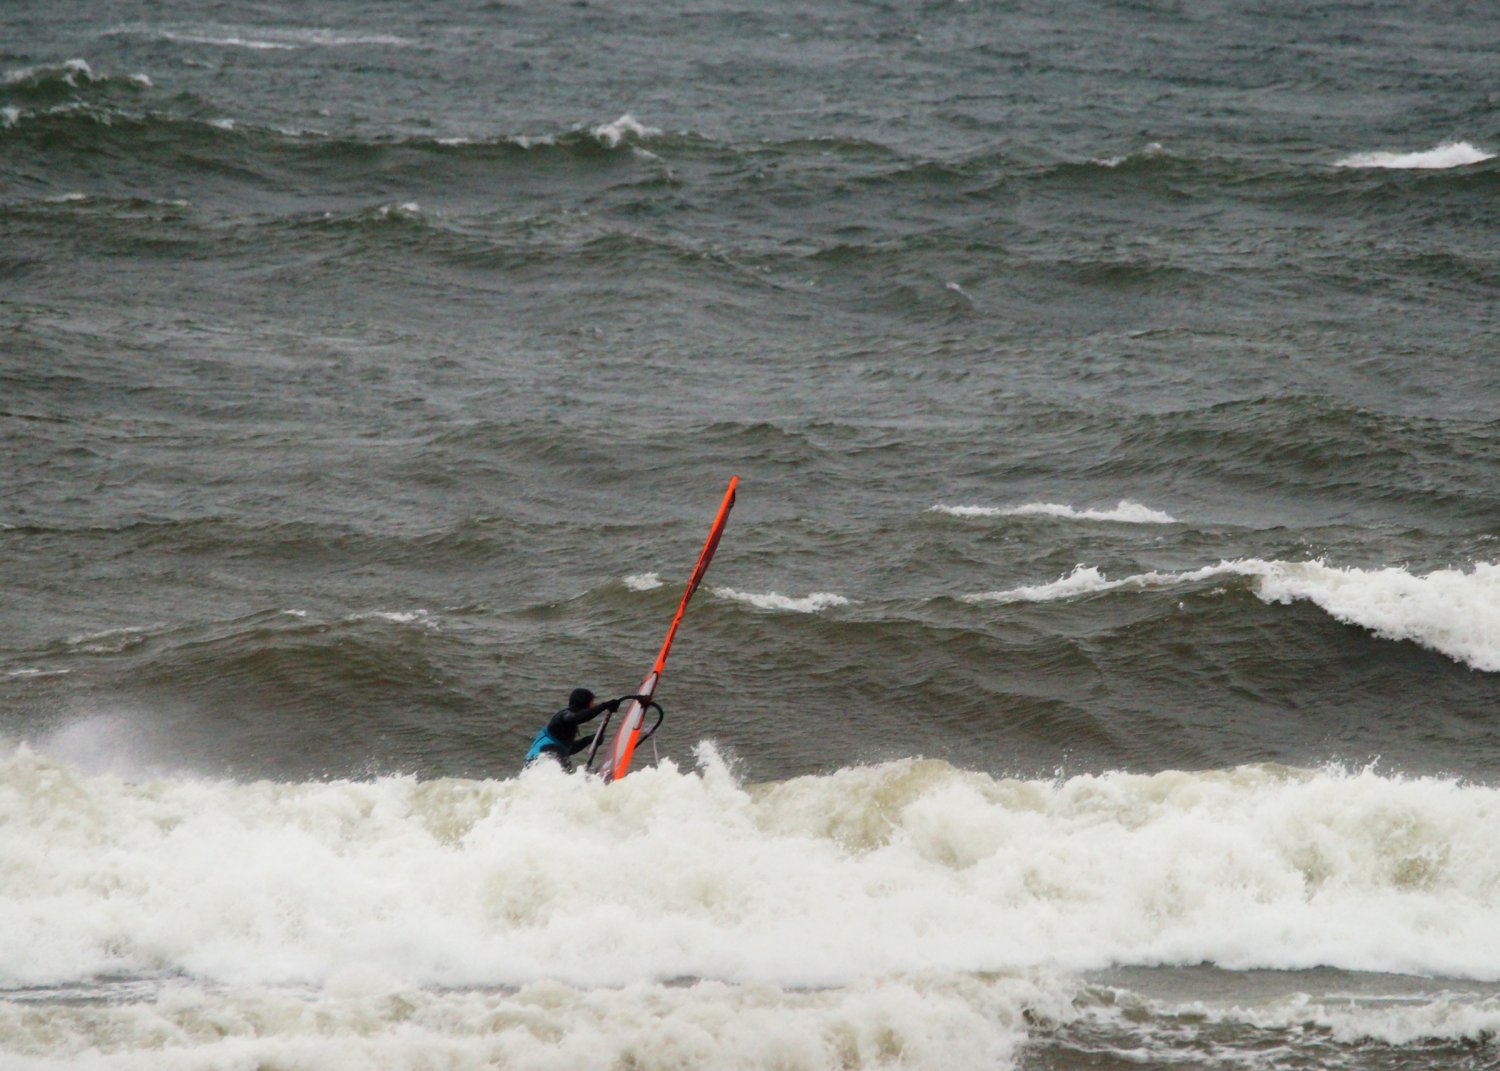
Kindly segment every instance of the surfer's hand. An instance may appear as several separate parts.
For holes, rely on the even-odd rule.
[[[614,713],[618,712],[622,700],[620,698],[616,698],[609,701],[605,704],[606,708],[610,713]]]

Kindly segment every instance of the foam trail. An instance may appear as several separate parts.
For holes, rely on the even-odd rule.
[[[787,611],[802,613],[815,613],[831,607],[848,605],[850,600],[838,594],[830,592],[815,592],[803,597],[786,596],[775,592],[763,593],[744,592],[729,588],[714,588],[712,593],[719,597],[753,606],[758,609]]]
[[[963,596],[965,602],[1047,602],[1117,590],[1146,590],[1168,588],[1226,576],[1253,577],[1256,596],[1269,603],[1311,602],[1342,622],[1362,627],[1384,639],[1412,641],[1479,670],[1500,673],[1500,565],[1480,563],[1470,571],[1443,569],[1419,576],[1397,566],[1371,570],[1332,567],[1320,561],[1291,562],[1248,559],[1177,573],[1148,572],[1110,581],[1097,567],[1078,565],[1071,574],[1050,583]]]
[[[1430,150],[1404,153],[1390,152],[1374,152],[1354,154],[1336,161],[1334,166],[1348,168],[1402,169],[1430,170],[1463,167],[1493,159],[1496,154],[1483,151],[1467,142],[1446,142]]]
[[[1220,1023],[1250,1022],[1261,1028],[1294,1030],[1314,1024],[1344,1044],[1373,1040],[1389,1045],[1407,1045],[1436,1038],[1488,1038],[1500,1033],[1500,999],[1492,997],[1473,999],[1445,992],[1430,1001],[1398,995],[1389,1000],[1326,999],[1310,1001],[1304,993],[1281,1000],[1268,1007],[1249,1010],[1238,1008],[1209,1009],[1200,1007],[1195,1010]]]
[[[1166,513],[1123,498],[1113,509],[1078,509],[1067,504],[1039,502],[1010,507],[962,506],[934,505],[929,512],[939,512],[958,517],[1039,516],[1047,516],[1066,519],[1146,524],[1175,524],[1177,519]]]
[[[374,46],[393,47],[408,47],[414,43],[410,39],[388,34],[315,28],[248,28],[220,26],[185,30],[157,29],[122,30],[117,33],[134,33],[182,44],[193,44],[264,51],[293,50],[310,47],[337,48]]]

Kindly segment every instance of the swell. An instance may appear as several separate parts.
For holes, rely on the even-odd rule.
[[[1197,475],[1269,486],[1280,485],[1333,496],[1335,500],[1380,502],[1432,511],[1460,524],[1467,519],[1477,523],[1495,508],[1484,473],[1500,461],[1500,423],[1493,420],[1437,419],[1378,412],[1317,396],[1287,395],[1259,397],[1160,415],[1146,414],[1121,429],[1122,450],[1116,459],[1095,463],[1089,470],[1098,476],[1113,477],[1145,468],[1153,472],[1188,471]]]

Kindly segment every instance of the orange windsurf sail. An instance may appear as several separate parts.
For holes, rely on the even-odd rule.
[[[628,772],[635,749],[641,738],[641,730],[645,709],[654,694],[674,638],[692,596],[701,583],[719,543],[735,500],[738,476],[733,476],[730,481],[719,510],[683,595],[654,665],[637,690],[637,696],[630,699],[623,708],[598,771],[607,781],[619,780]],[[593,750],[597,752],[610,724],[606,721],[596,733]]]

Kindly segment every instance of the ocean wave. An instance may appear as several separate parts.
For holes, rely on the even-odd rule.
[[[1314,975],[1272,975],[1249,987],[1237,984],[1242,978],[1222,972],[1193,971],[1193,979],[1169,970],[1161,973],[1170,987],[1194,993],[1175,997],[1138,993],[1127,985],[1090,988],[1074,1000],[1081,1016],[1061,1021],[1047,1040],[1063,1049],[1116,1056],[1122,1065],[1173,1067],[1194,1063],[1205,1033],[1211,1032],[1217,1043],[1232,1051],[1280,1052],[1290,1041],[1300,1047],[1310,1033],[1318,1036],[1319,1066],[1346,1068],[1388,1065],[1388,1046],[1417,1046],[1434,1067],[1467,1067],[1475,1050],[1485,1051],[1500,1028],[1500,998],[1492,986],[1331,972]],[[1127,971],[1130,981],[1142,980],[1150,991],[1164,979]]]
[[[725,1071],[934,1068],[1011,1069],[1033,1011],[1050,1019],[1067,1018],[1071,987],[1055,977],[938,977],[920,975],[872,979],[838,989],[803,989],[684,980],[597,989],[545,981],[510,989],[450,990],[404,986],[379,970],[352,966],[321,994],[282,989],[212,987],[176,981],[155,986],[135,980],[63,990],[42,1015],[35,1004],[52,994],[28,990],[0,1004],[0,1027],[10,1052],[41,1057],[35,1067],[66,1067],[71,1071],[176,1068],[235,1071],[247,1066],[299,1068],[378,1067],[388,1071],[429,1071],[437,1058],[448,1071],[492,1071],[496,1068],[713,1068]]]
[[[1430,150],[1410,152],[1398,152],[1380,151],[1354,154],[1337,160],[1333,166],[1345,168],[1402,169],[1428,170],[1464,167],[1494,159],[1496,154],[1479,149],[1467,142],[1446,142]]]
[[[660,130],[643,125],[628,113],[611,122],[594,128],[592,134],[601,143],[610,148],[615,148],[630,140],[640,140],[661,134]]]
[[[35,66],[10,70],[0,77],[0,103],[3,107],[7,126],[16,126],[22,119],[53,111],[76,109],[83,102],[106,101],[112,99],[137,100],[143,91],[154,89],[152,79],[142,71],[125,75],[109,75],[98,72],[85,60],[76,58],[59,64]]]
[[[1090,162],[1112,170],[1130,162],[1138,162],[1144,160],[1159,160],[1166,154],[1163,145],[1158,142],[1150,142],[1142,149],[1136,152],[1112,157],[1096,159]]]
[[[1145,524],[1174,524],[1178,521],[1168,513],[1123,499],[1113,509],[1080,509],[1064,504],[1042,502],[1028,503],[1011,507],[962,506],[934,505],[929,512],[939,512],[958,517],[1045,516],[1067,519]]]
[[[150,84],[142,75],[122,82],[95,78],[86,94],[59,79],[39,89],[0,86],[0,131],[33,130],[37,149],[54,163],[70,150],[92,154],[102,144],[131,150],[134,159],[174,164],[183,146],[231,161],[237,174],[250,159],[260,168],[268,164],[316,168],[320,174],[347,159],[349,176],[368,176],[371,156],[377,153],[386,174],[428,178],[436,157],[449,167],[465,163],[481,169],[507,163],[528,169],[560,161],[572,163],[655,157],[639,143],[660,133],[624,117],[611,123],[541,134],[517,133],[474,138],[397,134],[363,137],[335,134],[312,128],[297,129],[214,113],[224,110],[209,102],[183,97],[152,99],[145,108],[135,99],[121,101],[96,87],[127,84],[137,93]]]
[[[654,572],[628,575],[622,581],[628,590],[636,592],[642,592],[656,589],[663,586],[663,582],[658,574]]]
[[[439,625],[425,608],[411,611],[368,611],[349,615],[345,620],[352,622],[369,621],[379,621],[396,624],[414,624],[426,629],[436,629]],[[288,615],[297,616],[294,611],[285,611]]]
[[[1342,1044],[1351,1044],[1370,1041],[1401,1046],[1438,1039],[1486,1043],[1500,1033],[1500,998],[1439,989],[1436,993],[1405,993],[1398,988],[1394,994],[1369,997],[1353,994],[1332,994],[1319,998],[1302,992],[1260,1007],[1222,1006],[1198,1002],[1180,1012],[1219,1024],[1249,1024],[1263,1030],[1295,1030],[1315,1026]],[[1155,1015],[1172,1014],[1178,1010],[1157,1003],[1151,1010]]]
[[[714,595],[731,601],[743,603],[759,609],[805,613],[817,613],[829,608],[848,605],[851,601],[843,596],[830,592],[815,592],[803,597],[786,596],[776,592],[758,593],[744,592],[725,587],[711,589]]]
[[[1091,970],[1113,965],[1216,965],[1236,970],[1330,968],[1483,980],[1500,979],[1500,929],[1493,924],[1500,878],[1500,789],[1361,771],[1254,766],[1212,771],[1012,781],[915,758],[753,787],[741,784],[710,745],[699,745],[697,771],[648,767],[615,785],[539,767],[508,781],[384,777],[366,781],[240,783],[175,776],[88,776],[32,747],[8,743],[0,752],[0,828],[7,857],[28,860],[25,904],[0,891],[0,916],[25,911],[0,954],[0,986],[46,985],[163,970],[223,984],[336,986],[353,969],[409,986],[522,986],[550,979],[571,985],[624,986],[680,977],[782,987],[843,986],[904,972]],[[608,945],[574,940],[580,930],[610,934]],[[597,897],[599,872],[611,874],[610,897]]]
[[[58,65],[29,67],[8,71],[0,80],[0,86],[7,88],[22,88],[35,89],[57,84],[73,89],[102,80],[86,60],[75,58]]]
[[[238,48],[256,51],[286,51],[310,48],[388,47],[405,48],[416,44],[412,39],[393,34],[350,29],[337,29],[322,27],[281,27],[217,25],[191,26],[154,26],[143,25],[122,27],[108,31],[108,35],[141,37],[175,43],[227,48]]]
[[[1379,569],[1339,568],[1320,561],[1294,562],[1247,559],[1181,572],[1149,572],[1111,580],[1096,567],[1079,565],[1068,575],[1050,583],[963,596],[964,601],[1011,603],[1054,601],[1111,591],[1164,589],[1225,577],[1250,577],[1253,591],[1266,603],[1312,602],[1343,623],[1359,626],[1384,639],[1414,642],[1481,671],[1500,672],[1500,565],[1481,563],[1469,570],[1439,569],[1421,576],[1398,566]]]

